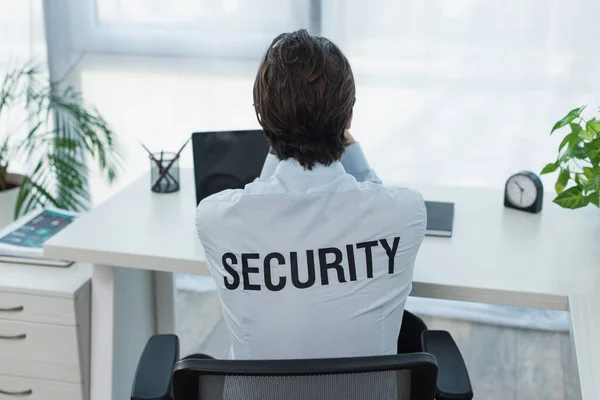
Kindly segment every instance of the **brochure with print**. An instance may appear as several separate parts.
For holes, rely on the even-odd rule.
[[[0,262],[21,263],[32,263],[45,265],[62,266],[69,266],[71,262],[59,260],[51,260],[43,258],[43,244],[52,237],[74,221],[79,214],[71,212],[57,209],[46,208],[44,209],[36,210],[12,223],[5,228],[0,232]]]

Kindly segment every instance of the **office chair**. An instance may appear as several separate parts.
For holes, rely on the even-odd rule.
[[[156,335],[150,338],[141,356],[136,373],[130,400],[434,400],[471,400],[473,395],[468,373],[460,352],[450,334],[444,331],[429,331],[421,319],[405,311],[402,330],[399,337],[400,349],[398,355],[346,358],[282,360],[221,360],[191,357],[179,360],[179,341],[176,335]],[[415,333],[420,340],[414,341]],[[405,342],[402,335],[408,335]]]

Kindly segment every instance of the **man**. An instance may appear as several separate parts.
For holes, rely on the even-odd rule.
[[[354,78],[348,60],[331,41],[300,31],[280,35],[273,41],[259,67],[254,86],[254,105],[258,119],[270,143],[272,153],[267,158],[260,178],[239,190],[226,190],[204,199],[197,209],[197,230],[205,250],[207,264],[215,280],[232,344],[230,358],[246,359],[317,358],[395,354],[406,298],[410,292],[415,259],[424,235],[426,220],[425,206],[421,194],[409,189],[384,187],[367,162],[360,147],[349,133],[355,96]]]

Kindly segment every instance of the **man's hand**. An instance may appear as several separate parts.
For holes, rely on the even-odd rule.
[[[355,140],[351,134],[349,130],[345,130],[344,135],[346,139],[346,147],[347,147],[355,143],[356,143]]]

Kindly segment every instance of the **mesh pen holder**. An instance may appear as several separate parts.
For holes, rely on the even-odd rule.
[[[168,152],[158,152],[153,154],[150,158],[151,164],[151,191],[158,193],[172,193],[178,191],[180,187],[179,157],[176,153]]]

